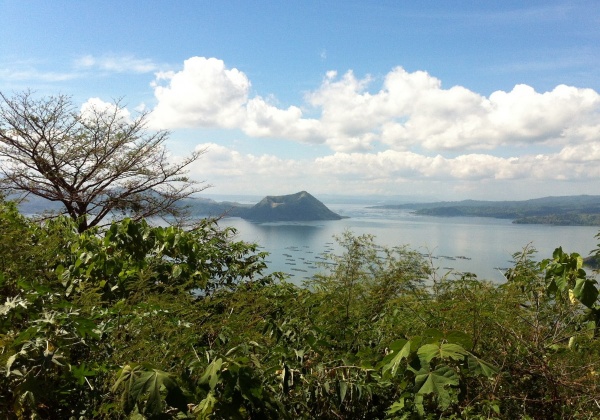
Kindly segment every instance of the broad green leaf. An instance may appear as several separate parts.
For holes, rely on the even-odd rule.
[[[389,362],[383,366],[382,372],[383,376],[388,370],[392,374],[390,375],[395,376],[402,360],[407,358],[410,354],[411,350],[411,342],[404,339],[404,345],[397,351],[392,353],[387,357],[391,357]]]
[[[223,361],[220,357],[209,364],[205,371],[205,372],[198,382],[202,383],[208,383],[211,390],[213,390],[218,382],[220,374],[220,370],[223,363]]]
[[[583,278],[578,278],[575,286],[573,290],[573,296],[588,308],[592,308],[598,297],[599,293],[594,280]]]
[[[426,330],[422,333],[423,337],[428,337],[432,338],[437,341],[441,340],[444,336],[443,332],[437,329],[431,328]]]
[[[117,380],[111,389],[112,392],[116,392],[116,391],[122,383],[129,381],[131,379],[133,371],[135,368],[130,365],[126,365],[118,372],[118,376]],[[129,385],[126,385],[127,388],[129,388]]]
[[[401,398],[392,404],[387,411],[386,413],[390,418],[393,414],[395,419],[405,419],[409,418],[410,414],[411,413],[404,413],[404,415],[400,417],[398,417],[398,415],[403,413],[405,406],[405,399],[406,398],[402,397]]]
[[[202,419],[208,419],[211,415],[217,402],[217,401],[212,392],[209,392],[207,396],[202,400],[194,410],[194,414],[198,416],[197,418]]]
[[[475,374],[479,374],[489,378],[495,375],[498,371],[494,366],[487,362],[471,354],[468,358],[468,365],[470,372]]]
[[[128,394],[126,396],[126,404],[127,410],[129,413],[142,398],[144,393],[152,387],[152,382],[155,376],[152,372],[142,372],[137,378],[132,381]],[[148,399],[151,400],[152,396]]]
[[[447,366],[439,366],[436,370],[423,374],[417,375],[415,378],[415,383],[418,389],[417,393],[422,395],[433,394],[438,402],[438,406],[443,410],[447,408],[452,402],[450,395],[446,387],[449,386],[459,386],[459,380],[458,376],[454,370]]]
[[[468,353],[463,347],[457,344],[449,343],[444,343],[438,344],[425,344],[418,349],[417,353],[423,365],[429,364],[433,358],[447,359],[460,360],[465,357]]]
[[[95,376],[96,372],[93,370],[88,369],[84,361],[80,366],[71,366],[71,371],[73,375],[78,381],[79,385],[83,385],[85,381],[85,378],[89,376]]]
[[[465,349],[472,349],[473,345],[473,341],[469,335],[465,333],[458,331],[450,331],[445,337],[448,343],[461,345]]]
[[[576,269],[578,270],[582,269],[584,261],[582,257],[578,254],[575,254],[576,262]]]
[[[560,276],[554,277],[554,282],[556,283],[556,287],[561,291],[565,291],[569,286],[567,275],[567,271],[562,266],[563,270]]]

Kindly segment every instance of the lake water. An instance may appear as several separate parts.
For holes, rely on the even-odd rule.
[[[315,273],[324,270],[315,263],[322,262],[323,254],[329,252],[342,253],[333,236],[350,229],[356,235],[371,234],[376,237],[375,242],[381,245],[394,246],[407,245],[418,252],[431,255],[440,275],[450,270],[475,273],[478,278],[501,282],[505,281],[501,270],[511,266],[512,255],[530,243],[537,249],[539,259],[550,258],[554,249],[561,245],[565,252],[577,252],[586,257],[595,248],[598,241],[594,236],[598,231],[598,227],[533,225],[519,225],[503,219],[466,217],[446,218],[414,215],[407,211],[371,209],[364,205],[330,204],[329,208],[335,212],[349,218],[335,221],[259,223],[249,222],[239,218],[229,218],[219,221],[220,225],[235,227],[238,232],[237,239],[259,244],[263,250],[269,252],[269,272],[280,271],[290,274],[290,281],[298,284]]]

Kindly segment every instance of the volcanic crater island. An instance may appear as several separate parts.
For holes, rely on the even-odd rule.
[[[306,191],[302,191],[294,194],[275,196],[266,196],[261,201],[254,205],[246,205],[234,202],[218,202],[208,199],[200,199],[192,204],[194,213],[215,216],[225,216],[240,217],[247,220],[258,222],[306,221],[339,220],[344,217],[332,211],[324,204]]]

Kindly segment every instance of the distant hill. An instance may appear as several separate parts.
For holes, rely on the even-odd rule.
[[[442,216],[448,217],[461,216],[491,217],[495,218],[512,219],[514,223],[525,224],[581,225],[600,226],[600,196],[584,195],[577,196],[547,197],[520,201],[482,201],[468,200],[453,202],[413,203],[408,204],[376,206],[372,208],[397,209],[408,209],[419,215]]]
[[[262,199],[259,203],[248,209],[238,212],[239,216],[245,219],[256,221],[303,221],[326,220],[339,220],[343,217],[328,209],[325,205],[306,191],[302,191],[295,194],[279,196],[268,196]]]
[[[324,204],[306,191],[303,191],[295,194],[279,196],[267,196],[255,205],[228,201],[218,202],[211,199],[198,197],[182,200],[179,204],[189,208],[194,217],[239,217],[250,220],[263,222],[268,221],[303,221],[326,220],[338,220],[343,217],[328,209]],[[28,201],[21,203],[20,208],[24,214],[40,214],[46,211],[53,211],[58,212],[62,209],[60,205],[38,197],[31,197]]]
[[[229,201],[218,202],[214,200],[206,198],[189,198],[182,203],[190,208],[192,214],[197,217],[201,216],[204,217],[222,217],[241,216],[241,213],[249,209],[252,205],[243,204]]]

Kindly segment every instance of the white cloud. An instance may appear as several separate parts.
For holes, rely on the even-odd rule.
[[[94,98],[90,98],[81,106],[80,111],[81,115],[85,118],[89,118],[92,117],[94,112],[108,112],[112,113],[116,111],[118,116],[122,121],[127,122],[131,121],[131,114],[127,108],[123,107],[116,107],[119,105],[112,102],[105,102],[99,98],[95,97]]]
[[[497,91],[486,97],[460,86],[444,89],[440,80],[423,71],[408,72],[399,66],[386,75],[379,90],[370,90],[375,81],[370,77],[358,78],[350,71],[339,77],[336,71],[328,71],[319,89],[306,93],[306,103],[282,109],[260,96],[249,98],[250,79],[238,69],[228,69],[222,60],[193,57],[184,62],[184,68],[177,72],[157,73],[153,86],[158,103],[153,113],[153,120],[157,126],[169,128],[186,127],[219,127],[240,129],[251,137],[275,138],[326,145],[336,152],[363,152],[386,148],[398,151],[427,150],[442,153],[449,151],[490,151],[505,145],[557,147],[595,141],[600,123],[600,95],[593,90],[560,85],[548,92],[540,93],[526,85],[517,85],[510,91]],[[307,118],[302,110],[306,105],[317,117]]]
[[[61,82],[75,79],[81,76],[79,74],[72,72],[49,72],[41,71],[28,66],[23,68],[0,68],[0,80],[11,82],[31,81],[54,82]]]
[[[381,90],[373,94],[366,91],[369,79],[357,80],[350,71],[339,80],[328,77],[319,89],[309,96],[309,101],[322,109],[322,122],[329,130],[330,134],[334,132],[356,137],[374,134],[370,141],[380,140],[393,149],[400,150],[419,145],[429,150],[484,150],[511,144],[525,145],[539,143],[552,143],[565,144],[573,140],[565,135],[588,125],[596,125],[600,120],[600,94],[590,89],[581,89],[560,85],[550,92],[538,93],[528,86],[519,85],[509,92],[497,91],[487,98],[460,86],[443,89],[440,81],[424,72],[407,73],[403,68],[396,68],[387,75]]]
[[[245,106],[248,100],[248,92],[250,88],[250,82],[244,73],[236,69],[227,69],[222,61],[214,58],[193,57],[184,61],[184,68],[178,72],[157,73],[153,86],[158,103],[152,114],[153,125],[166,128],[185,127],[212,127],[239,128],[245,123]]]
[[[518,85],[509,91],[497,91],[486,97],[460,86],[444,89],[440,80],[422,71],[410,72],[398,67],[389,72],[378,89],[372,89],[376,81],[370,77],[358,78],[350,71],[340,76],[334,71],[328,71],[319,88],[306,94],[304,103],[281,108],[273,97],[250,96],[250,80],[241,70],[227,68],[222,60],[194,57],[186,60],[181,71],[157,73],[153,86],[158,103],[152,113],[153,123],[160,128],[195,127],[216,127],[240,130],[250,137],[279,139],[327,145],[334,153],[314,159],[286,159],[269,154],[245,154],[217,144],[210,144],[206,156],[194,166],[192,175],[208,181],[222,191],[252,194],[282,194],[304,189],[317,193],[351,191],[355,194],[377,193],[394,194],[399,192],[422,193],[424,187],[437,186],[439,194],[449,194],[454,191],[475,193],[483,185],[502,185],[518,195],[537,196],[545,193],[538,187],[543,184],[549,193],[555,193],[553,185],[560,180],[564,192],[572,193],[562,181],[575,181],[584,193],[600,176],[600,147],[597,142],[600,129],[600,95],[592,90],[560,85],[548,92],[538,93],[530,86]]]
[[[429,156],[408,151],[389,150],[376,153],[346,153],[340,152],[314,159],[284,159],[268,154],[245,154],[217,144],[201,144],[198,148],[208,148],[205,156],[192,167],[192,175],[198,179],[204,179],[221,191],[251,194],[286,194],[304,189],[314,193],[351,192],[355,194],[379,193],[386,194],[423,193],[425,184],[429,190],[437,185],[441,194],[449,194],[453,191],[477,192],[481,195],[496,199],[503,196],[501,191],[485,185],[502,185],[512,188],[527,197],[549,194],[559,188],[557,181],[571,180],[580,184],[578,193],[586,192],[585,186],[595,182],[600,176],[600,146],[594,147],[588,155],[589,159],[582,161],[579,157],[583,151],[568,147],[557,153],[503,158],[487,154],[467,154],[449,158],[439,155]],[[538,187],[541,182],[549,189],[545,192]]]
[[[250,100],[246,103],[246,118],[242,128],[247,135],[254,137],[267,137],[284,138],[311,143],[322,143],[324,140],[321,134],[321,125],[318,120],[302,118],[303,113],[301,109],[295,106],[290,106],[287,110],[280,109],[270,104],[261,97],[257,97]]]
[[[269,194],[287,193],[297,185],[300,191],[306,188],[298,185],[298,180],[306,177],[305,162],[281,158],[268,154],[255,155],[251,154],[243,154],[235,150],[213,143],[204,143],[197,146],[196,150],[205,150],[203,157],[194,163],[190,170],[190,175],[195,179],[207,180],[216,189],[221,191],[248,194],[264,194],[267,189]]]
[[[76,68],[85,69],[97,69],[113,73],[149,73],[157,70],[158,66],[150,60],[137,58],[131,55],[105,55],[100,57],[96,57],[92,55],[84,55],[75,60],[74,64]]]

